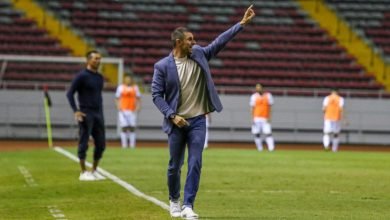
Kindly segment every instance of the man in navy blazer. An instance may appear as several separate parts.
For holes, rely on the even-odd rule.
[[[181,27],[174,30],[171,35],[173,46],[172,52],[166,57],[157,62],[154,66],[154,74],[152,84],[152,95],[154,103],[164,116],[163,127],[164,132],[168,135],[170,158],[167,172],[170,204],[170,213],[172,217],[182,217],[188,219],[195,219],[199,217],[193,210],[194,203],[199,184],[202,162],[202,155],[206,129],[205,124],[205,114],[215,111],[220,112],[223,108],[212,79],[208,62],[211,58],[215,57],[234,36],[242,30],[245,25],[251,21],[255,14],[251,5],[246,11],[241,21],[217,37],[212,43],[205,47],[197,46],[193,35],[188,29]],[[183,207],[180,206],[180,174],[184,159],[185,148],[186,144],[188,148],[188,171],[184,191]]]

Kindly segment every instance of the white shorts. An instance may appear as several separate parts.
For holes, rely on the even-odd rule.
[[[251,128],[252,134],[263,134],[268,135],[272,133],[272,131],[271,124],[265,121],[256,121],[252,126],[252,130]]]
[[[136,123],[137,115],[135,112],[129,111],[120,111],[118,116],[119,122],[119,126],[123,128],[124,127],[136,127]]]
[[[330,133],[338,133],[336,134],[340,133],[341,129],[341,125],[340,121],[334,121],[326,120],[325,119],[324,124],[323,132],[327,134]]]

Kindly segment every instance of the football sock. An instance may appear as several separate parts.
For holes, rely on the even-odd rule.
[[[126,132],[123,132],[123,130],[120,134],[122,148],[124,148],[128,147],[127,136]]]
[[[129,132],[130,146],[131,148],[135,148],[136,138],[136,133],[134,132]]]
[[[255,141],[256,146],[258,150],[258,151],[262,151],[263,149],[262,142],[261,138],[256,138],[254,139]]]
[[[323,139],[323,145],[325,149],[328,149],[329,147],[330,142],[330,138],[328,134],[324,134]]]
[[[267,138],[266,136],[266,141],[268,148],[269,151],[273,151],[274,149],[274,140],[272,136],[268,136]]]
[[[339,143],[339,138],[338,137],[334,137],[332,143],[332,150],[333,152],[337,152]]]

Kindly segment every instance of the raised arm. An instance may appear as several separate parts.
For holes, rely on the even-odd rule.
[[[214,57],[224,48],[227,43],[235,37],[237,33],[238,33],[242,30],[244,26],[250,22],[255,15],[255,14],[252,8],[253,6],[252,4],[246,11],[241,21],[226,31],[221,34],[211,43],[207,46],[203,48],[207,60],[209,60]]]

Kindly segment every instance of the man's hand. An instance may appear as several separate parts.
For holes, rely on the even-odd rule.
[[[250,22],[255,15],[255,13],[252,8],[253,6],[252,4],[246,11],[241,21],[240,22],[241,25],[245,25]]]
[[[87,116],[86,115],[86,114],[80,111],[76,111],[74,114],[75,120],[79,122],[82,122],[83,121],[83,117]]]
[[[184,127],[185,126],[189,126],[189,124],[183,117],[176,115],[175,116],[172,120],[171,118],[172,123],[173,123],[180,128]]]

